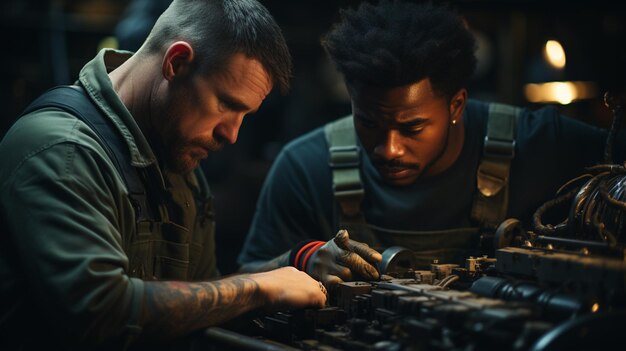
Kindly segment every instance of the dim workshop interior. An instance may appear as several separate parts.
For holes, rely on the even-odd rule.
[[[475,247],[460,261],[433,260],[426,267],[411,249],[391,241],[369,242],[359,235],[351,238],[377,250],[382,258],[374,265],[379,279],[352,279],[330,284],[314,274],[327,298],[322,308],[256,308],[226,322],[201,328],[165,349],[172,350],[586,350],[625,349],[626,342],[620,333],[626,324],[626,165],[620,155],[626,155],[623,110],[626,99],[626,7],[618,1],[451,0],[445,3],[459,14],[475,41],[476,67],[466,87],[469,98],[537,111],[548,107],[556,114],[602,129],[601,150],[583,158],[603,160],[566,179],[533,209],[528,223],[509,216],[500,217],[490,230],[479,233]],[[356,112],[360,104],[320,41],[340,18],[340,10],[378,1],[259,0],[280,27],[293,62],[289,91],[285,95],[273,88],[258,109],[241,124],[236,142],[208,155],[198,166],[210,187],[215,234],[215,267],[224,278],[240,275],[242,252],[256,212],[264,203],[261,192],[273,166],[292,141],[345,116]],[[74,84],[84,66],[103,49],[137,51],[171,0],[4,0],[0,5],[0,26],[5,34],[1,73],[1,100],[0,138],[5,136],[30,104],[51,87]],[[293,266],[308,273],[306,264],[316,249],[338,238],[329,232],[317,246],[307,243],[291,252]],[[531,150],[534,145],[490,143],[484,136],[485,153],[493,152],[497,160],[516,158],[519,146]],[[540,174],[558,165],[523,171],[534,174],[524,193],[547,191]],[[3,204],[3,246],[12,241],[4,224],[13,214],[9,200]],[[31,266],[5,246],[0,252],[14,267]],[[2,319],[11,314],[13,295],[2,289]],[[103,344],[92,349],[141,349],[131,336],[123,347]],[[36,323],[24,334],[37,339],[47,323]],[[0,276],[8,284],[16,278],[0,265]],[[362,145],[360,157],[366,157],[367,145]],[[405,228],[399,226],[394,233],[401,237]],[[323,218],[326,213],[315,213],[310,217]],[[8,349],[30,349],[7,344]],[[490,179],[478,177],[490,188]],[[513,165],[510,172],[517,172],[521,166]],[[159,342],[146,345],[158,350]],[[364,180],[366,192],[372,187]]]

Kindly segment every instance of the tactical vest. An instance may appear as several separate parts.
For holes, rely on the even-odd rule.
[[[48,107],[59,108],[77,117],[93,130],[98,137],[100,143],[122,177],[128,192],[127,196],[133,207],[135,216],[135,233],[121,233],[125,252],[129,260],[128,275],[146,280],[177,280],[206,279],[217,274],[214,257],[206,257],[208,252],[213,251],[215,229],[211,195],[208,185],[200,168],[186,176],[174,179],[175,184],[167,190],[157,164],[142,168],[132,167],[130,152],[120,132],[92,101],[81,86],[58,86],[47,91],[26,108],[22,115]],[[187,224],[183,225],[180,214],[175,223],[172,219],[172,213],[192,213],[192,220],[186,220]],[[201,237],[190,235],[193,233],[201,233]],[[193,199],[186,203],[184,199]],[[174,207],[185,207],[178,210]]]
[[[365,196],[360,174],[361,154],[354,128],[352,115],[325,125],[325,135],[329,150],[329,165],[332,171],[334,197],[339,209],[338,218],[339,227],[348,230],[352,239],[364,242],[380,251],[391,246],[401,246],[414,250],[420,267],[427,268],[434,259],[447,263],[463,263],[468,256],[477,254],[482,235],[487,232],[492,232],[507,214],[509,189],[508,185],[510,165],[515,153],[515,129],[521,109],[506,104],[490,103],[487,130],[484,140],[482,156],[477,171],[477,190],[474,197],[470,217],[476,226],[472,227],[432,231],[415,231],[395,230],[368,224],[361,208],[362,201]]]

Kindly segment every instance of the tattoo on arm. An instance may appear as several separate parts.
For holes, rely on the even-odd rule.
[[[145,292],[144,307],[142,312],[143,336],[150,339],[171,338],[184,335],[199,329],[221,323],[238,316],[257,307],[263,303],[258,284],[246,275],[240,275],[212,282],[145,282]]]

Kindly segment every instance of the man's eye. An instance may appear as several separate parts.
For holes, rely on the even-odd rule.
[[[219,104],[220,110],[228,110],[232,109],[232,107],[227,101],[221,100],[220,100]]]
[[[400,128],[401,131],[406,134],[418,134],[424,130],[427,126],[428,125],[427,121],[422,120],[420,119],[421,120],[417,120],[404,124],[401,125]]]
[[[422,125],[417,125],[413,126],[409,126],[405,128],[403,128],[405,132],[405,133],[412,134],[417,134],[423,131],[424,130],[424,126]]]

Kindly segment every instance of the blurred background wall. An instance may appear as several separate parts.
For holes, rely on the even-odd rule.
[[[626,90],[626,11],[620,2],[599,0],[576,1],[452,0],[451,5],[463,14],[478,40],[479,66],[469,91],[471,97],[520,105],[534,109],[550,104],[569,116],[603,127],[609,126],[612,117],[601,101],[603,93],[609,90],[624,97]],[[272,92],[256,115],[246,119],[237,143],[209,157],[202,165],[212,185],[216,201],[218,240],[218,264],[223,273],[232,273],[236,268],[235,260],[243,241],[253,213],[257,196],[268,168],[282,145],[303,133],[350,112],[349,102],[340,78],[326,59],[319,43],[320,37],[336,19],[338,8],[358,5],[356,0],[323,1],[319,0],[260,0],[267,6],[283,29],[294,60],[294,77],[291,91],[286,97]],[[26,105],[42,92],[55,85],[72,83],[83,65],[104,46],[136,50],[152,24],[169,0],[5,0],[0,5],[0,28],[4,34],[0,71],[2,114],[0,118],[0,137]]]

